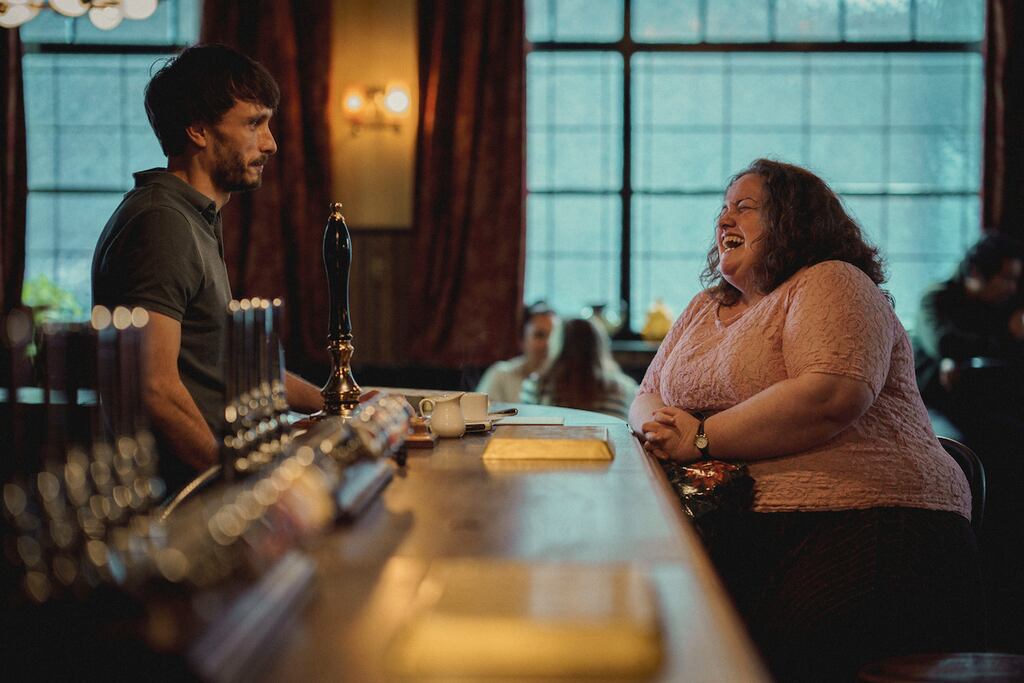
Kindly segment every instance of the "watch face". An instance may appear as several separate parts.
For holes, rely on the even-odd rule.
[[[707,448],[708,444],[708,438],[704,435],[697,435],[694,440],[694,444],[698,449],[702,449]]]

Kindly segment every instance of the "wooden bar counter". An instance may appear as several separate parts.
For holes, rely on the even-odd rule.
[[[664,657],[659,673],[646,681],[757,681],[769,680],[690,524],[682,514],[658,466],[649,461],[624,422],[591,412],[520,405],[520,415],[563,417],[567,426],[598,425],[606,427],[615,458],[609,463],[534,461],[515,461],[495,467],[481,459],[488,441],[518,428],[499,426],[489,434],[469,434],[459,439],[441,439],[433,449],[409,450],[408,464],[360,518],[318,540],[309,551],[317,565],[316,591],[264,671],[266,680],[319,680],[372,681],[405,680],[389,670],[388,648],[398,628],[410,617],[418,587],[432,562],[466,558],[534,563],[631,564],[652,579],[661,616]],[[550,426],[553,439],[561,427]]]

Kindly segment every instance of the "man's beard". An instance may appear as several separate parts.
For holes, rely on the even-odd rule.
[[[218,154],[217,161],[212,173],[212,179],[218,188],[228,192],[241,192],[253,190],[259,188],[262,182],[262,173],[258,174],[254,180],[247,179],[247,172],[250,166],[245,161],[239,153],[233,150],[226,150],[225,155]],[[254,161],[265,165],[267,157],[264,155]]]

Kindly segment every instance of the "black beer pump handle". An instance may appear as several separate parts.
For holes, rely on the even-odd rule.
[[[329,339],[334,340],[351,335],[351,324],[349,312],[349,279],[352,256],[351,236],[341,211],[342,203],[333,203],[330,207],[331,212],[324,232],[323,253],[324,263],[328,282],[330,306]]]

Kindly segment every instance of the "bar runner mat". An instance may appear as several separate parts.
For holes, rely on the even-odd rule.
[[[545,426],[518,426],[503,428],[489,442],[483,454],[484,461],[511,460],[587,460],[609,461],[613,459],[613,454],[608,442],[607,428],[590,426],[555,427]]]

